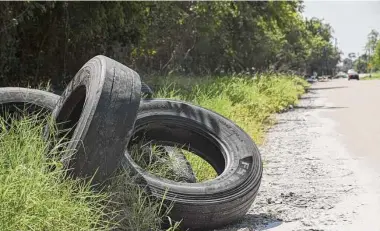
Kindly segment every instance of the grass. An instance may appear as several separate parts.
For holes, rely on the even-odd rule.
[[[100,192],[94,191],[90,183],[80,179],[75,180],[69,177],[59,161],[61,143],[54,140],[44,140],[41,135],[45,126],[50,121],[34,116],[26,116],[16,119],[0,118],[0,230],[110,230],[116,227],[120,230],[141,231],[151,230],[155,231],[162,230],[161,225],[162,221],[170,221],[169,212],[172,205],[166,206],[162,199],[152,198],[133,176],[126,171],[122,171],[111,180],[111,186]],[[229,118],[241,127],[260,145],[263,141],[266,128],[273,123],[272,114],[287,108],[291,104],[297,104],[298,96],[303,93],[307,83],[297,77],[281,75],[275,76],[263,75],[259,78],[237,77],[229,77],[193,79],[168,77],[154,80],[158,87],[156,91],[156,97],[186,100],[217,112]],[[143,154],[141,144],[131,152],[138,164],[154,174],[180,182],[171,167],[171,159],[161,153],[153,146]],[[215,171],[206,161],[194,154],[186,151],[184,147],[180,147],[191,164],[198,182],[204,181],[216,177]],[[179,223],[173,223],[166,231],[174,231],[178,229]],[[156,158],[155,162],[150,160]]]
[[[151,198],[145,189],[136,182],[133,176],[124,170],[111,181],[111,185],[101,192],[94,191],[90,184],[82,179],[73,179],[68,176],[66,171],[59,162],[59,157],[63,151],[58,151],[64,144],[52,139],[46,140],[42,137],[44,127],[49,121],[44,117],[36,114],[32,115],[22,112],[17,114],[18,118],[0,117],[0,229],[5,231],[20,230],[111,230],[115,227],[119,230],[138,231],[144,231],[148,230],[157,231],[161,230],[162,221],[166,220],[171,207],[164,204],[163,199]],[[176,231],[179,223],[173,223],[166,231]],[[51,150],[47,154],[46,150]]]
[[[360,79],[363,80],[369,80],[380,79],[380,72],[375,72],[377,73],[372,73],[371,77],[367,76],[363,78]]]
[[[90,186],[83,181],[65,178],[65,171],[57,160],[57,153],[51,152],[45,156],[48,143],[43,140],[41,135],[46,121],[42,121],[34,117],[25,117],[18,120],[13,120],[9,126],[4,118],[0,118],[1,131],[0,136],[0,225],[0,230],[107,230],[113,225],[104,218],[105,201],[107,200],[107,195],[100,193],[95,194],[91,193]]]

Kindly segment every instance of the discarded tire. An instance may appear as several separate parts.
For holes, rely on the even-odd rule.
[[[191,151],[199,155],[211,164],[219,175],[217,178],[206,182],[189,184],[175,182],[157,177],[145,171],[135,163],[129,154],[125,152],[126,162],[136,170],[146,181],[152,194],[160,199],[165,195],[166,200],[176,202],[171,212],[171,218],[175,220],[183,219],[182,224],[183,229],[188,228],[192,230],[204,230],[218,227],[233,222],[245,215],[254,200],[260,185],[262,174],[262,163],[259,151],[250,137],[241,129],[231,121],[214,112],[185,102],[161,99],[150,99],[141,102],[135,125],[134,138],[139,137],[165,146],[187,145]],[[129,145],[133,145],[133,139]]]
[[[66,167],[70,167],[73,176],[88,177],[93,177],[93,183],[103,183],[118,167],[125,148],[133,131],[133,127],[140,101],[141,84],[139,76],[136,72],[118,62],[104,56],[99,55],[88,61],[79,71],[68,85],[62,94],[53,112],[53,117],[59,125],[59,129],[66,129],[73,128],[69,134],[70,140],[67,146],[67,150],[64,155],[62,161]]]
[[[4,87],[0,89],[0,100],[1,114],[6,110],[13,114],[17,110],[24,106],[29,104],[26,109],[27,112],[38,112],[43,111],[51,112],[54,108],[59,98],[59,96],[55,94],[40,90],[26,88],[12,87]]]

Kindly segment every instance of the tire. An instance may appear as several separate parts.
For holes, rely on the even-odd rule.
[[[142,82],[141,83],[141,91],[142,97],[149,99],[153,97],[153,93],[154,93],[152,90],[146,83]]]
[[[69,132],[70,141],[66,146],[67,150],[63,156],[62,161],[65,166],[70,168],[70,173],[75,177],[93,177],[92,183],[104,183],[117,169],[122,158],[124,150],[133,132],[133,127],[140,102],[141,86],[140,77],[136,72],[116,61],[101,55],[99,55],[89,60],[79,71],[68,85],[62,94],[53,112],[53,116],[60,130],[74,128]],[[75,153],[75,158],[71,159]]]
[[[262,162],[259,151],[252,139],[240,128],[231,121],[214,112],[185,102],[161,99],[142,100],[135,124],[134,138],[143,137],[148,141],[171,146],[177,144],[188,145],[189,150],[199,155],[213,166],[219,176],[213,180],[192,184],[175,182],[157,177],[145,171],[135,163],[129,154],[125,152],[125,161],[144,178],[148,185],[151,193],[158,198],[163,198],[164,194],[167,202],[176,202],[171,212],[171,218],[175,220],[182,220],[182,229],[205,230],[222,226],[237,220],[247,213],[256,196],[261,182],[262,172]],[[135,139],[132,139],[128,147],[132,146]]]
[[[0,89],[0,114],[6,121],[6,129],[10,128],[13,119],[19,119],[27,113],[29,115],[37,115],[37,119],[41,118],[44,119],[44,116],[50,114],[59,98],[59,96],[45,91],[34,89],[15,87],[4,87]]]
[[[41,109],[45,109],[49,111],[53,111],[60,96],[52,93],[40,90],[34,89],[25,88],[17,87],[4,87],[0,89],[0,104],[4,106],[11,106],[11,107],[24,104],[30,104],[37,107]]]

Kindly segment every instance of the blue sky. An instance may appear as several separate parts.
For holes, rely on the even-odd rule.
[[[322,18],[332,26],[334,30],[334,37],[336,37],[338,42],[338,46],[344,53],[343,57],[345,57],[351,52],[360,53],[360,54],[364,53],[364,47],[367,40],[367,36],[371,29],[375,29],[380,32],[380,0],[376,1],[309,1],[304,1],[305,8],[303,15],[309,18],[314,16],[315,17]]]

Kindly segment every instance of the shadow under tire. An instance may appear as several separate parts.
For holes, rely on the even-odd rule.
[[[88,61],[78,72],[63,92],[53,112],[53,117],[58,125],[59,130],[73,128],[69,133],[70,142],[67,145],[67,149],[62,159],[63,164],[70,169],[70,173],[76,177],[93,177],[92,183],[104,183],[117,169],[123,156],[124,149],[133,133],[133,127],[140,102],[141,84],[139,75],[131,69],[116,61],[102,55],[98,55]]]
[[[157,177],[144,170],[135,163],[126,150],[125,155],[125,161],[145,179],[151,193],[158,198],[165,196],[166,201],[175,203],[170,215],[176,221],[183,219],[181,228],[193,230],[206,230],[222,226],[240,219],[248,211],[256,196],[261,182],[263,168],[259,150],[251,138],[240,128],[230,120],[210,110],[181,101],[161,99],[152,99],[148,100],[142,100],[135,124],[134,138],[141,139],[141,138],[164,145],[187,145],[189,150],[203,158],[213,166],[219,176],[214,179],[198,183],[180,183]],[[129,146],[133,145],[134,139],[132,139]]]

